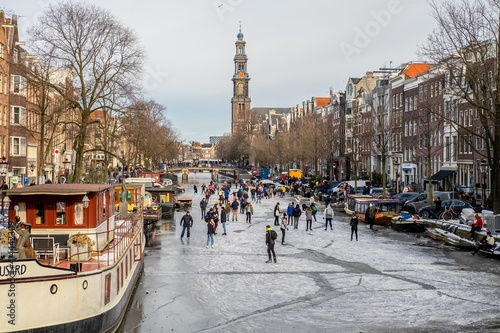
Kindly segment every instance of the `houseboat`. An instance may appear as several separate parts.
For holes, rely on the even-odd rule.
[[[119,205],[122,200],[125,200],[127,203],[127,211],[132,212],[138,210],[142,206],[147,206],[152,202],[148,202],[144,201],[146,192],[144,186],[140,184],[124,184],[122,185],[114,186],[115,192],[114,200],[115,204],[115,209],[118,210]],[[124,187],[126,193],[124,198],[122,198]]]
[[[152,197],[153,204],[157,204],[162,208],[162,212],[163,216],[169,216],[171,215],[175,205],[174,195],[180,192],[177,186],[169,185],[170,186],[152,187],[146,187],[146,191],[150,193]]]
[[[122,216],[115,210],[115,186],[102,184],[45,184],[8,190],[2,201],[4,205],[8,203],[8,224],[2,234],[2,255],[0,262],[0,305],[5,313],[0,322],[0,332],[112,332],[118,328],[124,316],[143,267],[143,253],[145,242],[141,210]],[[17,233],[23,241],[16,240]]]
[[[399,215],[401,204],[400,200],[386,199],[379,199],[363,197],[359,197],[353,199],[354,205],[354,211],[360,221],[365,221],[365,214],[367,210],[370,206],[374,206],[376,210],[375,224],[382,225],[386,225],[386,226],[391,224],[391,219],[396,216]]]
[[[346,214],[351,215],[355,212],[356,204],[357,201],[364,200],[368,200],[372,199],[372,197],[365,195],[359,195],[355,194],[357,195],[348,195],[346,199],[346,201],[344,205],[344,210]]]

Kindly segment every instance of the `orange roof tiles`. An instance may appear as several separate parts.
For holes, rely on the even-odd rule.
[[[402,73],[400,73],[405,75],[406,79],[415,77],[415,76],[428,70],[428,68],[432,66],[431,64],[423,63],[411,63]]]
[[[322,107],[327,106],[330,102],[330,98],[328,97],[316,97],[316,103],[318,107]]]

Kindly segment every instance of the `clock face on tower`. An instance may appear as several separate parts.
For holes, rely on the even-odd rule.
[[[244,76],[244,72],[240,72],[242,71],[238,72],[238,76],[239,78],[243,78]]]

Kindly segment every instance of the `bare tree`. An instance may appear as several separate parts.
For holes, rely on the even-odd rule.
[[[458,119],[458,115],[453,113],[439,115],[443,120],[452,123],[454,127],[484,142],[484,146],[472,146],[478,156],[486,159],[490,170],[494,214],[500,214],[500,95],[497,88],[500,83],[500,77],[498,69],[500,61],[500,46],[499,5],[497,1],[483,0],[467,0],[455,1],[447,0],[438,3],[433,0],[430,2],[438,25],[433,34],[429,36],[428,41],[421,49],[422,55],[433,60],[434,63],[440,64],[446,76],[446,85],[447,93],[461,103],[465,103],[475,110],[476,116],[473,126],[464,126]]]
[[[76,157],[74,175],[74,181],[80,182],[82,178],[84,153],[89,127],[93,122],[91,115],[105,106],[114,107],[109,105],[108,98],[118,89],[131,94],[139,90],[137,85],[142,67],[144,56],[142,49],[132,31],[121,24],[107,11],[89,4],[66,1],[49,5],[48,9],[41,15],[37,23],[29,31],[33,48],[33,54],[37,54],[43,61],[50,61],[54,67],[72,71],[73,77],[74,92],[69,92],[55,84],[50,84],[52,88],[66,100],[79,114],[73,123],[78,129],[74,144],[74,148]]]
[[[379,79],[379,84],[373,91],[373,98],[371,99],[372,107],[371,137],[369,141],[371,144],[371,149],[380,164],[382,179],[383,196],[386,197],[387,177],[387,161],[390,156],[391,150],[392,126],[389,120],[390,100],[390,88],[388,79]]]

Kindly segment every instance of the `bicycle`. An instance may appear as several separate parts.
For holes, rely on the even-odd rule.
[[[439,216],[440,219],[443,219],[447,221],[453,218],[454,219],[458,219],[459,215],[459,213],[454,210],[453,211],[452,205],[449,205],[445,207],[445,208]]]

